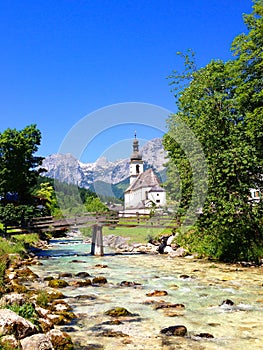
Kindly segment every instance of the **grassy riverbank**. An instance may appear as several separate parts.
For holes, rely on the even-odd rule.
[[[17,254],[23,257],[26,254],[28,246],[33,244],[39,241],[39,237],[38,234],[20,234],[18,235],[13,235],[11,239],[7,239],[2,237],[0,237],[0,286],[1,288],[4,284],[3,280],[5,269],[6,269],[7,259],[5,258],[7,254]]]

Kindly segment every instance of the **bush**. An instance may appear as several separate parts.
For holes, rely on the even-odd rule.
[[[47,307],[47,306],[49,302],[49,297],[46,291],[42,290],[40,290],[36,299],[37,306],[38,304],[39,306],[44,308]]]
[[[35,308],[33,304],[31,303],[26,303],[22,305],[21,306],[17,304],[7,305],[6,308],[11,310],[18,314],[20,316],[28,320],[34,324],[38,325],[38,316],[35,310]]]

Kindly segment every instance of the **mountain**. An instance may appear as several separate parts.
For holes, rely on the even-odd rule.
[[[79,161],[70,154],[54,154],[45,158],[41,167],[46,169],[46,172],[42,175],[65,182],[78,185],[79,187],[96,189],[103,187],[102,183],[117,185],[125,180],[129,177],[129,159],[123,159],[112,162],[108,161],[105,157],[99,158],[95,163],[83,163]],[[164,171],[164,166],[166,153],[163,148],[161,138],[156,138],[149,141],[141,148],[142,157],[144,161],[145,170],[151,166],[162,179]]]

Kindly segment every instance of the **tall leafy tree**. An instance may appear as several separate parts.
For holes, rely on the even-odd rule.
[[[43,158],[35,155],[41,140],[41,134],[35,125],[32,124],[19,131],[15,129],[8,129],[1,133],[0,134],[0,196],[5,199],[6,199],[9,194],[16,196],[19,203],[23,204],[27,204],[30,199],[30,193],[32,188],[37,182],[37,178],[39,174],[39,170],[36,169],[41,163]]]
[[[188,236],[188,241],[199,251],[219,259],[233,261],[241,259],[250,260],[256,260],[263,255],[262,201],[258,204],[253,204],[248,200],[251,188],[262,188],[262,134],[263,130],[262,99],[262,79],[263,57],[262,53],[263,31],[262,23],[263,1],[255,1],[252,14],[245,16],[244,20],[248,27],[248,33],[238,36],[233,43],[233,50],[236,58],[227,62],[213,60],[203,68],[196,70],[190,54],[185,55],[185,71],[181,74],[175,72],[170,76],[177,100],[178,112],[168,119],[169,132],[164,136],[164,144],[169,153],[170,159],[168,163],[168,184],[173,192],[178,193],[177,185],[173,183],[174,169],[180,172],[183,199],[180,203],[181,211],[184,216],[191,200],[191,194],[194,184],[192,172],[193,166],[181,146],[174,137],[180,123],[185,123],[191,130],[202,145],[208,168],[208,193],[203,208],[203,212],[197,222],[194,235]],[[179,88],[185,83],[183,90]]]

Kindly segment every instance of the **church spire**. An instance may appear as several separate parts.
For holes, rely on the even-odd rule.
[[[133,153],[131,154],[130,161],[130,184],[134,182],[139,175],[140,174],[143,172],[143,165],[142,156],[139,150],[139,142],[137,138],[136,131],[135,131],[133,143]]]
[[[137,139],[136,132],[135,130],[133,145],[133,152],[130,158],[132,160],[130,161],[137,160],[142,160],[142,156],[140,152],[139,151],[139,141]]]

